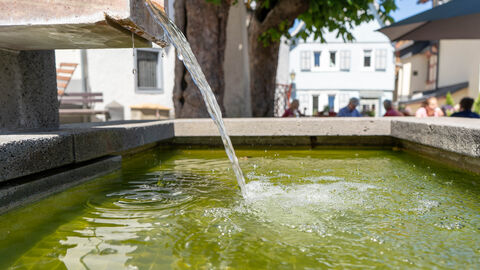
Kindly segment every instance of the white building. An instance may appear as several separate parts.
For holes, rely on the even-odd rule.
[[[138,109],[132,113],[132,106],[144,105],[170,108],[170,117],[174,117],[173,97],[174,79],[174,72],[176,53],[172,45],[163,50],[158,48],[144,49],[135,49],[135,55],[131,49],[56,50],[56,56],[57,68],[62,63],[75,63],[79,64],[67,88],[66,93],[84,92],[103,93],[103,102],[94,104],[94,110],[109,110],[112,120],[130,120],[138,119]],[[251,117],[247,32],[245,25],[246,17],[246,10],[244,5],[233,5],[230,10],[228,23],[226,47],[224,68],[226,84],[224,102],[227,117]],[[168,2],[170,18],[174,18],[173,0]],[[99,120],[104,120],[102,115],[98,115]],[[135,69],[136,73],[131,72]]]
[[[289,58],[289,71],[295,73],[296,97],[300,102],[300,109],[305,111],[307,115],[313,115],[324,110],[325,106],[329,106],[330,111],[337,111],[347,105],[350,98],[355,97],[360,98],[360,105],[357,109],[361,112],[373,111],[376,117],[384,114],[384,109],[382,103],[384,99],[392,99],[393,95],[395,75],[394,56],[394,49],[388,38],[376,30],[382,27],[379,21],[375,20],[350,29],[355,38],[354,42],[344,42],[342,38],[336,37],[336,33],[325,33],[326,43],[322,43],[311,36],[305,41],[299,40],[296,45],[290,47]]]
[[[112,120],[130,120],[139,118],[132,114],[132,107],[147,104],[170,108],[173,114],[173,107],[172,94],[174,82],[174,75],[175,52],[174,47],[170,46],[163,51],[159,48],[125,49],[100,49],[78,50],[56,50],[56,63],[58,68],[61,63],[79,63],[65,92],[67,93],[88,92],[103,94],[103,103],[94,103],[92,109],[99,110],[109,110]],[[101,119],[102,115],[97,115]]]

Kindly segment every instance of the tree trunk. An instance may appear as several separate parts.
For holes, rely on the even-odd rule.
[[[224,87],[225,89],[223,64],[224,60],[226,41],[226,29],[230,4],[230,0],[224,0],[218,5],[206,2],[205,0],[175,0],[175,11],[176,23],[186,36],[195,55],[212,89],[223,112],[224,110],[223,103]],[[175,84],[173,98],[175,109],[175,116],[178,118],[188,118],[209,117],[208,113],[200,92],[182,62],[177,59],[175,69]]]
[[[258,39],[262,33],[259,21],[253,18],[249,27],[249,47],[251,90],[251,97],[252,117],[274,117],[274,99],[276,84],[276,77],[279,53],[280,41],[271,43],[266,48]]]
[[[310,1],[302,0],[278,0],[276,1],[270,1],[270,7],[261,6],[251,13],[251,19],[248,31],[249,33],[249,52],[251,79],[251,97],[252,115],[255,117],[274,117],[274,99],[276,84],[276,77],[280,44],[280,40],[270,42],[266,47],[258,40],[261,34],[270,29],[275,28],[280,24],[286,22],[292,26],[296,17],[308,10]]]

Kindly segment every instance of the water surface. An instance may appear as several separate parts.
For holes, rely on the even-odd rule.
[[[248,197],[244,199],[237,187],[235,176],[222,150],[166,150],[156,149],[125,160],[123,169],[119,172],[72,189],[22,209],[0,216],[0,269],[266,269],[371,268],[476,269],[480,263],[480,190],[477,176],[453,170],[405,153],[386,150],[265,149],[237,151],[247,179]]]

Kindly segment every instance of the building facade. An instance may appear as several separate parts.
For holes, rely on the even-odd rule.
[[[480,40],[441,40],[439,41],[430,41],[420,42],[402,41],[397,43],[397,71],[396,100],[403,106],[407,107],[413,112],[421,106],[423,101],[430,97],[437,97],[440,106],[445,105],[447,92],[451,94],[454,102],[458,104],[463,97],[477,98],[479,94],[480,82],[480,52],[478,49],[480,45]]]
[[[298,40],[296,45],[290,47],[289,56],[289,69],[293,76],[296,90],[295,98],[300,100],[300,110],[305,111],[306,115],[314,115],[327,109],[332,112],[337,112],[348,103],[350,98],[355,97],[360,99],[359,111],[371,116],[382,116],[385,112],[382,104],[385,99],[392,99],[393,95],[395,75],[394,56],[394,48],[387,37],[376,31],[382,26],[379,21],[375,20],[368,23],[364,23],[352,29],[351,32],[356,39],[352,42],[345,42],[334,33],[325,33],[326,44],[310,36],[306,41]]]
[[[142,107],[146,110],[156,107],[164,109],[170,109],[170,117],[174,117],[173,97],[175,60],[176,54],[174,47],[170,45],[165,50],[154,46],[153,48],[123,49],[69,50],[56,50],[56,56],[57,68],[62,63],[74,63],[79,64],[67,88],[66,93],[84,92],[103,93],[103,102],[93,104],[95,110],[108,110],[112,120],[136,120]],[[245,23],[247,19],[245,5],[232,5],[227,26],[227,35],[224,67],[226,84],[224,97],[225,117],[251,117],[249,68],[248,53],[248,38]],[[173,19],[175,15],[174,8],[174,0],[168,1],[169,16]],[[93,120],[104,120],[102,115],[98,115],[98,119]]]
[[[78,65],[67,88],[64,93],[103,93],[103,101],[91,105],[94,110],[108,110],[112,120],[136,120],[143,119],[134,112],[142,106],[158,106],[158,108],[169,109],[173,114],[173,103],[172,99],[175,52],[171,45],[164,50],[159,48],[117,49],[62,50],[56,50],[56,60],[57,68],[62,63],[77,63]],[[101,114],[90,121],[105,120]]]

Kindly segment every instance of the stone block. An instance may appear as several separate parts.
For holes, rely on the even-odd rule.
[[[113,171],[121,168],[121,157],[119,156],[105,158],[88,163],[53,171],[30,177],[25,178],[20,181],[12,181],[0,187],[0,214],[22,205],[28,204],[64,190],[92,179],[112,172]]]
[[[58,128],[59,122],[56,78],[55,59],[54,51],[31,51],[9,52],[0,50],[0,94],[2,97],[0,100],[0,134],[13,131],[35,129],[50,129]]]
[[[110,122],[98,124],[93,123],[88,125],[65,125],[62,128],[71,132],[74,138],[74,148],[75,162],[80,162],[96,158],[115,153],[119,153],[167,139],[173,138],[174,134],[173,121],[135,121],[133,122]]]
[[[441,149],[447,151],[473,157],[480,157],[480,122],[478,119],[456,118],[448,118],[432,118],[424,119],[414,118],[400,119],[398,118],[392,121],[392,129],[391,133],[393,137],[412,142]]]
[[[0,183],[9,179],[25,176],[68,164],[74,162],[73,147],[73,137],[66,133],[42,133],[38,134],[26,134],[4,135],[0,136]]]
[[[391,131],[390,120],[383,118],[243,118],[224,119],[225,125],[230,136],[389,136]],[[211,119],[180,119],[175,121],[175,137],[218,136],[218,130]]]

